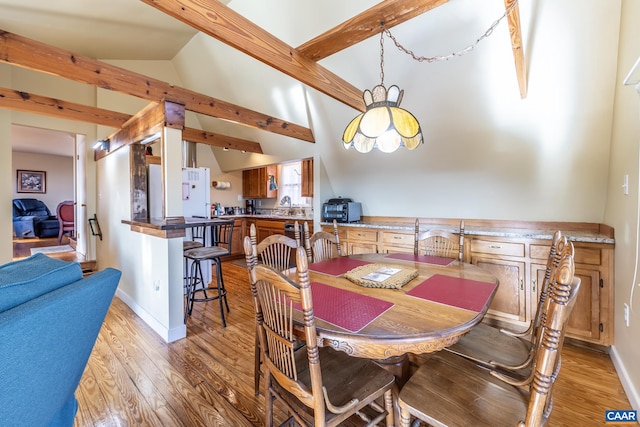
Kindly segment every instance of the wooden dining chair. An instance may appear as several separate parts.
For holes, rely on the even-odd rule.
[[[534,364],[535,379],[525,387],[509,384],[495,377],[492,373],[468,360],[449,352],[441,352],[431,357],[421,366],[404,386],[397,397],[400,409],[400,427],[409,427],[412,416],[432,426],[512,426],[537,427],[545,424],[552,409],[551,400],[554,383],[561,366],[559,362],[567,321],[576,300],[581,279],[574,277],[574,264],[572,255],[567,255],[561,261],[552,280],[548,310],[542,329],[541,345],[537,345]]]
[[[370,360],[353,357],[329,347],[319,347],[313,311],[313,301],[309,279],[307,257],[304,248],[299,247],[296,254],[297,280],[292,280],[280,271],[254,261],[248,264],[253,295],[262,356],[265,367],[264,393],[265,399],[265,425],[273,426],[273,402],[278,401],[290,415],[289,423],[293,421],[304,426],[337,426],[356,414],[360,420],[366,419],[369,425],[375,425],[386,419],[387,425],[393,425],[393,406],[392,389],[395,380],[393,375]],[[294,327],[297,310],[302,311],[297,320],[303,322],[305,347],[297,348]],[[250,241],[245,239],[244,248],[247,258],[253,258],[254,248]],[[375,402],[382,398],[384,407]]]
[[[458,234],[453,233],[440,229],[432,229],[421,232],[420,229],[419,219],[416,219],[415,225],[414,242],[414,255],[427,255],[458,259],[459,261],[463,261],[464,235],[464,220],[461,220]]]
[[[540,296],[535,316],[526,330],[521,333],[495,327],[485,323],[481,323],[472,329],[455,344],[447,348],[447,351],[455,353],[487,368],[505,371],[509,375],[502,377],[507,381],[519,384],[523,378],[529,380],[532,372],[531,367],[537,342],[540,338],[540,328],[548,308],[548,300],[549,286],[561,259],[568,255],[573,256],[574,251],[573,245],[558,231],[554,234],[543,281],[540,285]]]
[[[305,247],[309,261],[314,263],[323,261],[342,256],[337,222],[334,218],[333,224],[334,234],[324,231],[317,231],[312,236],[305,240]]]
[[[256,263],[261,263],[271,267],[279,271],[284,271],[290,268],[292,253],[300,246],[298,240],[301,238],[295,239],[282,235],[271,235],[264,239],[258,244],[257,241],[257,232],[254,224],[251,224],[248,238],[253,249],[252,253],[255,260],[246,258],[248,270],[251,264]],[[254,390],[256,397],[259,393],[259,385],[262,371],[261,369],[262,361],[260,347],[260,343],[257,332],[255,339],[254,372]],[[299,339],[298,346],[305,345]],[[295,228],[300,229],[296,221]]]

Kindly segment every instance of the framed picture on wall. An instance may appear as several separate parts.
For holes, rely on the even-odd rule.
[[[41,171],[17,170],[17,193],[46,193],[46,171]]]

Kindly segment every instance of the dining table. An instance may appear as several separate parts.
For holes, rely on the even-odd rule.
[[[372,359],[393,373],[400,389],[409,378],[409,354],[422,354],[436,352],[456,343],[460,338],[483,319],[500,283],[495,276],[477,266],[449,258],[403,253],[373,253],[346,256],[308,265],[319,346],[328,346],[353,356]],[[398,271],[411,274],[405,284],[395,282],[391,288],[371,287],[385,285],[390,280],[383,280],[375,275],[393,273]],[[358,280],[357,271],[371,271]],[[296,321],[302,322],[301,315]]]

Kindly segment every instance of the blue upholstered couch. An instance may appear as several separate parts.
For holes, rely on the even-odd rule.
[[[52,215],[49,209],[44,202],[34,198],[22,198],[13,200],[13,224],[16,237],[58,237],[59,223],[56,216]]]
[[[118,270],[107,268],[83,279],[80,264],[65,262],[39,253],[28,258],[0,265],[0,425],[4,427],[17,426],[72,426],[77,409],[77,401],[74,395],[121,276]]]

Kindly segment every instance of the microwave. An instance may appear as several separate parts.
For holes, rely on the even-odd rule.
[[[342,223],[356,222],[360,221],[362,213],[361,202],[353,202],[352,199],[346,198],[337,198],[335,199],[329,199],[327,202],[323,204],[322,213],[323,221],[328,222],[335,220]]]

